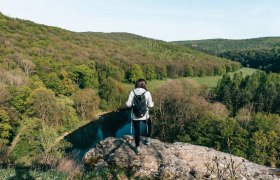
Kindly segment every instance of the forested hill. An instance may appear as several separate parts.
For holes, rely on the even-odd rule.
[[[183,45],[206,52],[212,54],[218,55],[225,52],[237,50],[244,50],[261,49],[265,49],[277,47],[280,47],[280,37],[264,37],[260,38],[244,39],[239,40],[227,39],[216,39],[200,40],[180,41],[176,41],[171,43]]]
[[[194,49],[200,50],[207,53],[217,55],[217,56],[229,59],[240,62],[244,66],[249,66],[253,68],[259,68],[264,70],[268,72],[275,72],[280,73],[280,37],[264,37],[262,38],[257,38],[240,40],[218,39],[201,40],[193,41],[181,41],[173,42],[173,44],[177,44],[184,45],[188,47],[192,47]]]
[[[238,64],[216,57],[199,52],[187,47],[170,44],[166,42],[150,39],[135,35],[126,33],[94,33],[90,32],[80,33],[71,32],[63,29],[36,24],[32,22],[24,20],[10,18],[0,14],[1,50],[1,60],[2,64],[7,64],[7,61],[18,59],[27,59],[35,63],[38,68],[42,62],[57,62],[51,64],[58,68],[76,65],[85,64],[92,62],[98,63],[120,72],[114,76],[123,76],[119,73],[127,73],[133,63],[138,65],[150,64],[154,67],[158,78],[182,76],[185,74],[185,70],[184,65],[189,64],[197,74],[201,71],[205,71],[205,74],[210,74],[213,67],[219,66],[234,65],[238,67]],[[117,77],[117,80],[122,80],[122,77]]]

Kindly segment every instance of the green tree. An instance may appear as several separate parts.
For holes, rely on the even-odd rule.
[[[76,83],[79,87],[83,89],[84,88],[97,88],[98,86],[98,78],[97,73],[94,67],[91,68],[86,65],[81,65],[74,67],[73,73],[74,75],[74,79]]]
[[[214,75],[222,75],[222,68],[219,66],[215,66],[214,69]]]
[[[49,124],[56,125],[61,123],[61,116],[60,107],[57,102],[54,92],[48,89],[42,88],[38,88],[33,91],[30,96],[27,100],[29,109],[28,110],[28,114],[35,117],[40,118],[44,123]]]
[[[96,92],[92,89],[87,88],[87,89],[80,90],[73,94],[74,104],[75,108],[78,113],[83,119],[87,119],[93,117],[94,113],[97,111],[99,106],[100,100]]]
[[[206,72],[205,69],[199,69],[198,76],[200,77],[204,77]]]
[[[19,113],[23,113],[27,110],[28,106],[28,104],[27,100],[31,93],[31,89],[27,86],[24,86],[20,88],[12,87],[10,89],[10,94],[13,94],[9,100],[10,105],[14,107]]]
[[[104,110],[108,110],[106,108],[116,109],[117,108],[123,106],[123,105],[127,99],[127,91],[123,85],[119,82],[115,80],[112,78],[108,78],[106,81],[105,80],[101,86],[101,88],[99,94],[103,101],[102,102],[102,107]]]
[[[55,72],[53,72],[48,74],[47,74],[44,79],[44,84],[45,82],[46,87],[54,91],[56,95],[61,94],[63,94],[63,87],[64,89],[62,82],[59,77]]]
[[[232,110],[232,105],[231,84],[232,84],[230,76],[227,74],[225,75],[224,75],[222,79],[220,79],[215,90],[216,99],[221,102],[222,102],[226,105],[229,110]]]
[[[190,77],[194,76],[194,71],[192,67],[193,66],[187,65],[185,65],[185,75],[186,77]]]
[[[155,68],[156,74],[156,78],[159,79],[163,79],[167,77],[167,73],[166,66],[156,66]]]
[[[122,82],[125,76],[124,70],[117,66],[107,62],[105,63],[97,63],[97,66],[98,76],[100,84],[104,81],[109,77],[113,78],[118,81]]]
[[[5,110],[1,110],[0,108],[0,143],[8,144],[10,140],[10,138],[12,134],[11,131],[12,133],[12,128],[9,115],[8,114]]]
[[[130,82],[135,82],[140,78],[144,78],[144,76],[142,68],[141,69],[140,65],[136,64],[133,64],[129,72],[129,78],[128,78]]]
[[[232,79],[230,89],[231,93],[231,97],[232,111],[233,115],[236,115],[237,112],[240,107],[241,97],[240,85],[243,78],[241,71],[240,73],[235,73]]]
[[[35,152],[36,152],[35,159],[39,162],[46,165],[49,165],[54,168],[63,157],[65,153],[64,149],[70,144],[65,142],[67,141],[61,140],[60,142],[59,137],[55,128],[47,126],[47,125],[42,122],[41,123],[41,127],[39,131],[38,138],[34,139],[34,141],[36,141],[37,146]]]
[[[59,78],[61,79],[63,88],[62,93],[63,94],[67,96],[73,95],[72,94],[76,89],[76,88],[73,81],[71,80],[69,75],[67,71],[63,69],[62,69],[59,74]]]
[[[152,80],[156,78],[156,75],[154,66],[150,64],[145,64],[143,68],[144,73],[147,80]]]

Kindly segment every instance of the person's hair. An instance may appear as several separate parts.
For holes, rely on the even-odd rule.
[[[141,79],[138,79],[135,83],[135,88],[142,88],[146,90],[147,90],[147,86],[146,88],[147,83],[145,79],[139,78]]]

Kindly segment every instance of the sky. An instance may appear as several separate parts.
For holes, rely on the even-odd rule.
[[[42,24],[59,27],[76,32],[83,32],[87,31],[98,32],[127,32],[155,39],[167,41],[210,39],[216,38],[235,39],[241,39],[270,36],[280,36],[280,0],[78,0],[0,0],[0,12],[10,17],[15,17],[30,20]]]

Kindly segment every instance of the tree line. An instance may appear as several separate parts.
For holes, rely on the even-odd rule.
[[[214,148],[218,150],[222,151],[246,158],[254,162],[265,165],[275,167],[280,167],[280,158],[279,156],[280,150],[279,146],[280,142],[280,116],[277,114],[269,113],[264,109],[258,109],[257,107],[245,106],[239,109],[233,114],[233,109],[228,109],[224,101],[219,102],[211,100],[214,96],[204,88],[192,81],[188,80],[186,81],[168,82],[155,91],[154,97],[156,105],[152,111],[154,127],[153,136],[167,142],[172,142],[181,141]],[[251,78],[258,76],[254,74]],[[265,92],[264,88],[258,92],[262,91]],[[231,89],[234,87],[232,83]]]
[[[273,48],[269,49],[259,49],[247,50],[229,51],[219,54],[219,56],[225,58],[240,62],[243,66],[248,66],[254,68],[261,69],[267,72],[271,72],[280,73],[280,48]]]
[[[215,90],[215,100],[223,102],[230,111],[233,116],[237,113],[240,109],[245,107],[250,108],[255,112],[262,112],[280,114],[280,78],[279,74],[272,73],[268,74],[262,71],[260,71],[250,76],[243,77],[241,73],[236,73],[232,78],[228,75],[224,75],[222,79],[219,82]]]

